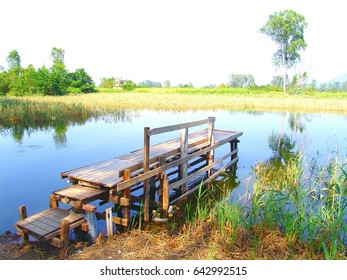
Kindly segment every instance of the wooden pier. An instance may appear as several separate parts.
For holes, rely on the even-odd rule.
[[[42,222],[50,212],[44,211],[27,219],[21,206],[21,220],[15,224],[15,227],[23,232],[23,240],[28,239],[28,234],[47,240],[56,240],[51,243],[61,249],[61,258],[66,252],[66,239],[61,236],[65,231],[81,225],[86,230],[86,222],[85,215],[92,214],[98,219],[110,219],[115,224],[128,228],[131,220],[131,209],[141,208],[143,212],[143,218],[146,223],[151,219],[151,209],[159,209],[164,219],[170,206],[196,191],[200,186],[209,184],[228,169],[236,168],[239,137],[243,134],[235,131],[215,129],[214,125],[215,117],[203,120],[157,128],[144,127],[144,143],[143,148],[127,154],[60,173],[63,178],[67,178],[72,185],[60,190],[54,191],[50,197],[50,208],[66,210],[59,207],[61,202],[71,207],[67,230],[64,222],[66,218],[54,219],[54,226],[49,227]],[[180,137],[154,145],[150,145],[152,136],[177,130],[180,130]],[[110,217],[109,213],[97,211],[96,201],[101,205],[110,203],[118,209],[117,214]],[[215,158],[215,149],[227,144],[231,150],[219,158]],[[197,132],[189,133],[189,128],[205,125],[208,127]],[[41,230],[48,227],[50,232]]]

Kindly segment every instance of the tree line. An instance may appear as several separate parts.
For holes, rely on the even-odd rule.
[[[87,93],[96,92],[94,81],[86,72],[83,68],[76,69],[74,72],[69,72],[64,62],[65,51],[59,48],[54,47],[51,52],[52,67],[48,68],[44,65],[37,69],[36,70],[32,64],[25,68],[21,66],[21,59],[17,50],[12,50],[8,55],[6,59],[7,65],[7,69],[0,65],[0,95],[10,95],[17,96],[41,94],[44,95],[63,95],[69,93]]]

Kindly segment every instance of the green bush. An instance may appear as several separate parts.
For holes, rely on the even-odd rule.
[[[122,84],[122,89],[126,91],[134,90],[136,87],[136,83],[132,82],[134,81],[128,80],[126,81]]]

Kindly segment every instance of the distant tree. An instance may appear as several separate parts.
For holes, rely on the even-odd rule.
[[[6,95],[10,90],[10,86],[8,77],[8,73],[4,71],[1,71],[0,74],[0,96]]]
[[[163,86],[165,88],[171,88],[171,82],[169,80],[165,80],[167,81],[164,81]]]
[[[187,83],[189,84],[178,84],[177,87],[180,88],[194,88],[194,87],[192,83]]]
[[[161,88],[162,86],[160,82],[154,82],[149,80],[145,80],[145,81],[138,83],[139,88],[140,87],[151,88]]]
[[[36,71],[33,65],[29,65],[26,69],[20,66],[21,60],[17,50],[11,51],[7,57],[8,68],[7,72],[3,67],[0,67],[0,95],[30,95],[37,94],[54,95],[67,93],[68,86],[74,92],[79,92],[84,93],[91,92],[95,92],[95,85],[91,77],[86,73],[84,69],[78,69],[74,72],[70,73],[67,69],[64,62],[64,57],[65,51],[59,48],[53,48],[51,52],[52,66],[48,70],[44,65],[37,70]]]
[[[228,84],[221,83],[223,84],[220,84],[216,87],[219,89],[231,88],[230,87],[230,85]]]
[[[256,85],[255,84],[255,81],[253,76],[250,74],[230,74],[228,77],[230,86],[235,88],[239,87],[243,88]]]
[[[37,74],[35,69],[33,65],[31,63],[27,68],[23,68],[21,69],[21,73],[17,80],[16,79],[16,83],[11,86],[11,91],[13,95],[17,95],[21,96],[26,95],[32,95],[36,93],[37,93]]]
[[[279,75],[276,75],[275,77],[274,75],[271,81],[271,85],[273,86],[277,86],[282,87],[283,85],[283,76]],[[288,80],[288,74],[286,77],[286,80]]]
[[[6,76],[8,85],[9,87],[9,93],[12,95],[17,95],[16,90],[17,87],[19,82],[19,78],[21,74],[22,69],[21,66],[21,59],[19,54],[17,50],[12,50],[8,55],[6,59],[8,66],[8,71]]]
[[[134,90],[136,87],[137,86],[135,82],[134,84],[134,82],[130,80],[126,80],[122,85],[122,89],[126,91]]]
[[[291,84],[291,93],[298,94],[300,94],[304,92],[304,88],[308,87],[307,86],[307,82],[308,76],[307,72],[302,72],[304,73],[296,73],[293,77]]]
[[[211,88],[216,88],[216,85],[214,84],[210,84],[208,85],[204,85],[203,88],[208,88],[213,89]]]
[[[68,70],[67,70],[65,65],[64,60],[65,51],[59,48],[54,47],[51,52],[51,59],[53,63],[53,64],[50,70],[49,81],[49,95],[54,95],[56,94],[61,95],[66,93],[67,92],[68,82]]]
[[[318,89],[317,82],[316,80],[312,80],[310,84],[308,86],[309,89],[312,90],[317,90]]]
[[[49,95],[62,95],[66,93],[67,92],[68,82],[68,72],[64,64],[60,63],[55,63],[50,70],[49,81]]]
[[[21,59],[19,54],[17,50],[12,50],[7,57],[6,60],[8,64],[8,69],[9,71],[13,69],[18,68],[21,66]]]
[[[50,86],[50,74],[49,69],[48,69],[44,66],[43,66],[38,69],[36,74],[37,80],[36,86],[37,88],[37,92],[46,95],[48,95],[52,94]]]
[[[95,92],[95,85],[93,80],[92,79],[86,72],[83,68],[79,68],[81,69],[76,69],[75,72],[69,73],[68,74],[68,86],[69,92],[82,93],[88,93]]]
[[[319,90],[324,92],[325,91],[327,90],[327,86],[326,83],[324,83],[320,85]]]
[[[114,77],[108,78],[104,78],[106,77],[102,78],[100,82],[99,87],[104,88],[114,88],[115,82],[116,79]]]
[[[327,90],[332,92],[336,92],[341,91],[341,83],[338,81],[334,81],[336,82],[329,83],[328,86]]]
[[[347,81],[344,81],[341,85],[341,89],[343,92],[347,92]]]
[[[292,10],[287,10],[283,11],[277,12],[269,16],[268,20],[264,26],[260,28],[260,32],[268,36],[277,44],[278,48],[273,57],[274,66],[283,70],[283,91],[286,92],[286,75],[288,70],[300,61],[300,56],[299,51],[306,49],[306,43],[304,39],[304,30],[307,26],[304,16],[301,15]]]
[[[59,63],[64,64],[65,51],[60,48],[53,47],[52,51],[51,52],[51,59],[53,63],[53,64],[57,64]]]

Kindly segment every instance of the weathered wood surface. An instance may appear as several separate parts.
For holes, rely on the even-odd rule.
[[[30,234],[31,235],[48,240],[60,234],[61,226],[61,222],[63,219],[69,222],[71,228],[78,226],[85,222],[85,219],[80,214],[72,213],[65,209],[59,208],[51,208],[17,222],[15,225],[16,228]]]
[[[127,169],[134,171],[133,167],[137,165],[138,169],[142,171],[143,165],[143,160],[144,152],[142,148],[129,154],[81,167],[60,173],[63,178],[67,178],[74,179],[97,185],[112,188],[116,187],[123,179],[119,174],[120,171]],[[179,138],[154,145],[150,147],[149,163],[157,162],[160,156],[164,156],[166,158],[175,154],[179,154],[180,150],[180,138]],[[208,146],[207,138],[209,130],[205,129],[188,135],[188,154],[197,149],[200,149]],[[215,143],[230,141],[237,138],[243,134],[241,132],[229,131],[215,129]],[[199,143],[198,146],[194,144]]]
[[[53,191],[53,194],[58,196],[60,197],[64,197],[69,198],[69,199],[78,201],[84,204],[100,198],[108,196],[109,190],[110,189],[104,188],[95,188],[83,186],[76,184],[78,185],[73,185],[66,188],[55,191]]]

